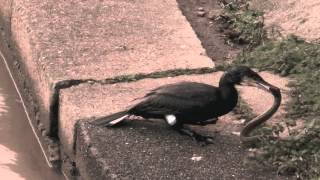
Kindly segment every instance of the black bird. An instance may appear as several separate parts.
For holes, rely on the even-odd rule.
[[[92,123],[96,125],[113,126],[121,122],[129,116],[131,115],[143,117],[145,119],[164,119],[168,125],[182,134],[188,135],[197,141],[205,144],[212,143],[212,138],[208,136],[204,136],[199,134],[184,126],[185,124],[198,125],[216,124],[219,116],[227,114],[236,106],[238,98],[238,93],[234,85],[241,85],[241,82],[250,82],[246,80],[253,80],[257,86],[269,92],[271,87],[275,87],[265,81],[256,72],[245,66],[237,66],[226,71],[221,78],[219,82],[219,87],[217,87],[206,84],[195,82],[183,82],[161,86],[151,91],[143,97],[145,99],[128,109],[94,121]],[[254,85],[251,82],[249,85]]]

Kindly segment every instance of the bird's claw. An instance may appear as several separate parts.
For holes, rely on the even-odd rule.
[[[214,142],[214,138],[210,136],[206,136],[198,135],[193,138],[202,146],[207,146],[205,145],[213,144]]]

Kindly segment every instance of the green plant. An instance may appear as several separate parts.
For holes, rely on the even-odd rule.
[[[220,16],[220,20],[224,34],[228,37],[227,42],[231,41],[231,42],[242,45],[246,45],[250,48],[255,47],[261,44],[264,39],[266,38],[266,34],[263,28],[264,23],[263,22],[263,13],[249,8],[248,4],[248,0],[238,1],[240,0],[233,0],[229,2],[222,1],[221,4],[224,9],[224,13]]]
[[[263,153],[257,158],[274,165],[278,168],[278,173],[287,173],[295,175],[299,179],[320,178],[320,121],[319,117],[320,113],[320,68],[320,44],[309,43],[295,36],[290,36],[279,41],[269,41],[250,52],[248,51],[243,51],[232,64],[243,64],[263,70],[273,71],[283,76],[288,76],[294,80],[290,84],[292,89],[290,102],[286,103],[287,114],[281,123],[271,126],[265,126],[263,130],[268,131],[268,135],[272,134],[277,137],[284,129],[290,129],[288,139],[267,139],[261,142],[259,146]],[[291,126],[295,125],[298,119],[303,120],[306,127],[294,130],[290,130]]]

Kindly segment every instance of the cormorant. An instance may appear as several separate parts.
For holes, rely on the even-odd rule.
[[[226,71],[222,76],[219,82],[219,87],[212,86],[207,84],[195,82],[183,82],[161,86],[151,91],[144,96],[142,101],[130,108],[103,118],[95,120],[92,123],[96,125],[109,126],[113,126],[121,122],[129,116],[131,115],[143,117],[145,119],[164,119],[168,125],[182,134],[188,135],[197,141],[205,144],[212,143],[212,137],[201,135],[184,126],[185,124],[200,125],[215,124],[219,117],[228,113],[236,106],[238,99],[238,93],[234,85],[241,85],[242,82],[250,82],[246,80],[253,80],[257,86],[269,92],[276,91],[280,92],[278,88],[264,81],[262,77],[248,67],[244,66],[237,66]],[[247,85],[255,85],[251,83]]]

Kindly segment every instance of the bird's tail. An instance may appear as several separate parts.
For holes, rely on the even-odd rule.
[[[121,111],[110,115],[102,118],[97,119],[91,122],[92,124],[100,126],[113,126],[121,122],[126,118],[129,116],[127,110],[123,111]]]

